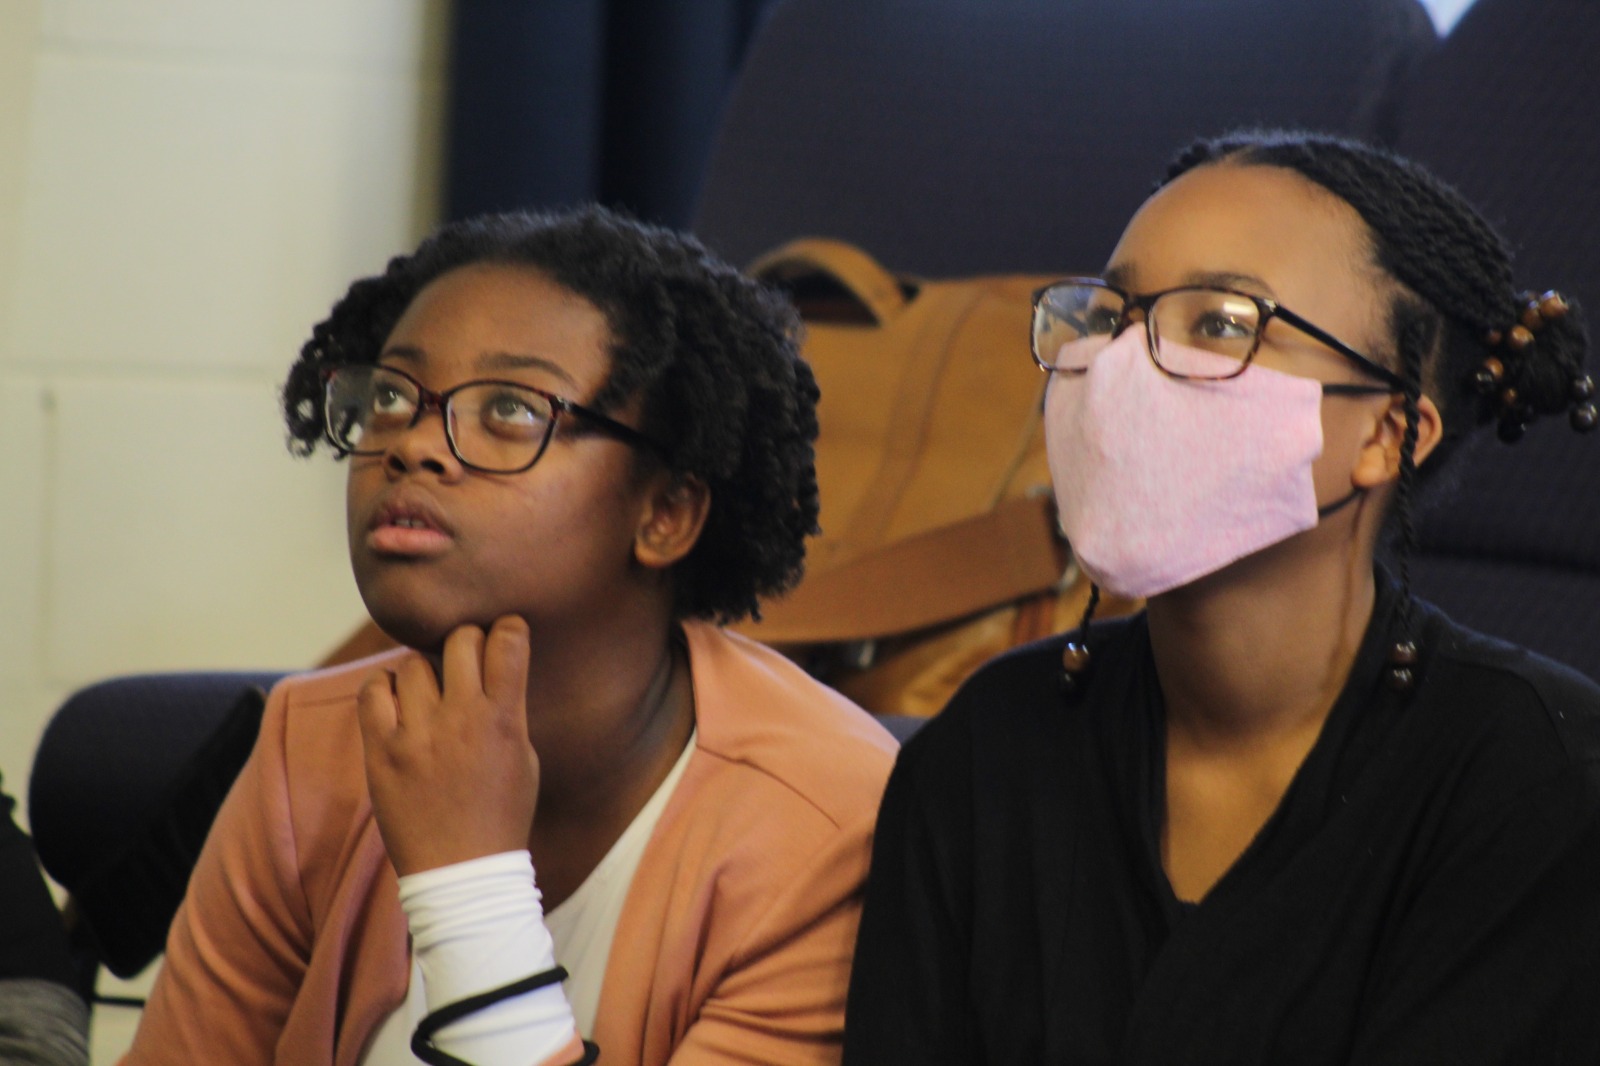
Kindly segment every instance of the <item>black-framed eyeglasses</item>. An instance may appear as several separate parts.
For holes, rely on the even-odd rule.
[[[1097,352],[1127,327],[1131,310],[1143,311],[1148,351],[1154,365],[1173,378],[1196,380],[1227,380],[1243,374],[1259,351],[1268,321],[1276,318],[1347,358],[1364,372],[1384,382],[1384,386],[1323,383],[1324,393],[1355,395],[1407,392],[1403,378],[1270,298],[1221,287],[1183,286],[1142,295],[1131,294],[1099,278],[1071,277],[1039,289],[1033,296],[1031,351],[1037,365],[1049,372],[1076,374],[1085,373]]]
[[[607,435],[664,456],[664,449],[642,433],[601,413],[538,388],[503,380],[473,380],[436,393],[399,369],[377,364],[352,364],[325,371],[324,431],[327,441],[342,454],[371,455],[387,453],[429,410],[441,412],[451,453],[467,468],[486,473],[519,473],[532,467],[542,457],[562,418],[570,416]]]

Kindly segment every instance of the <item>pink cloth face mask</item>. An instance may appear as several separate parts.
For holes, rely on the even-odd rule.
[[[1144,327],[1137,323],[1105,346],[1081,375],[1054,375],[1047,390],[1045,418],[1048,460],[1063,527],[1080,566],[1099,586],[1119,597],[1146,598],[1189,583],[1318,524],[1318,511],[1311,466],[1323,450],[1320,383],[1256,365],[1234,379],[1213,381],[1173,379],[1156,367],[1147,351]],[[1208,352],[1184,349],[1187,365],[1235,367],[1236,361]]]

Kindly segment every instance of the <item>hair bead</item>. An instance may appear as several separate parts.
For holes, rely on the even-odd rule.
[[[1474,374],[1473,381],[1476,390],[1483,395],[1488,395],[1492,393],[1498,388],[1504,377],[1505,369],[1503,362],[1495,356],[1490,356],[1485,358],[1480,367]]]
[[[1391,689],[1398,692],[1408,692],[1415,684],[1415,667],[1419,658],[1418,648],[1414,642],[1408,638],[1397,641],[1390,649],[1385,677],[1386,682]]]
[[[1089,597],[1080,621],[1077,634],[1064,645],[1061,657],[1061,670],[1058,676],[1058,688],[1063,697],[1070,702],[1079,695],[1092,662],[1092,657],[1088,645],[1088,630],[1101,595],[1099,585],[1091,582]]]

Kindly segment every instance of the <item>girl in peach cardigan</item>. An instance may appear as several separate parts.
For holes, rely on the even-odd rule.
[[[590,209],[567,214],[497,216],[449,225],[379,276],[357,281],[306,343],[284,390],[289,432],[305,452],[324,442],[349,460],[348,529],[356,581],[373,619],[405,649],[282,684],[273,693],[255,751],[218,817],[179,914],[129,1062],[330,1063],[572,1063],[595,1053],[620,1063],[822,1063],[838,1061],[843,1002],[875,810],[894,744],[866,715],[773,653],[717,628],[795,581],[816,516],[814,381],[797,353],[792,312],[687,238]]]

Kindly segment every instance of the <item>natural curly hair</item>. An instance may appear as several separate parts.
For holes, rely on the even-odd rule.
[[[758,614],[757,600],[791,588],[802,575],[806,537],[818,532],[818,489],[814,466],[818,386],[798,351],[799,321],[787,299],[722,262],[690,236],[633,220],[594,205],[553,213],[516,212],[483,216],[448,224],[426,239],[413,254],[394,257],[382,274],[355,281],[302,347],[283,388],[282,399],[292,452],[307,456],[323,438],[323,379],[328,367],[375,361],[393,327],[419,291],[439,276],[468,264],[498,264],[536,270],[593,304],[605,316],[611,336],[609,377],[589,406],[607,413],[639,397],[642,433],[662,445],[673,473],[706,483],[712,498],[705,526],[691,553],[673,569],[676,616],[727,622]],[[640,452],[639,462],[657,461]]]

